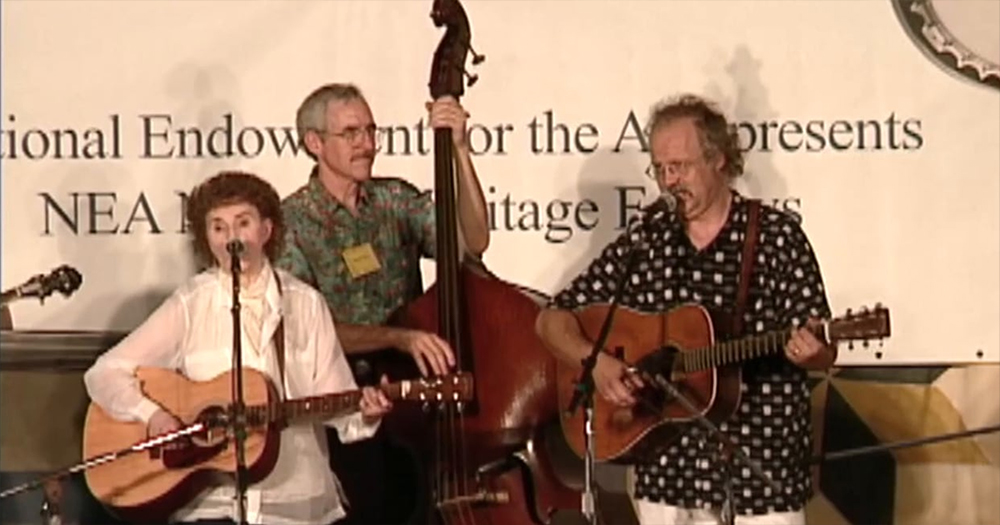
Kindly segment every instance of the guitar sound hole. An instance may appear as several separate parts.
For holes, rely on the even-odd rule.
[[[204,424],[207,428],[200,432],[175,439],[149,451],[151,459],[162,459],[165,467],[169,469],[187,468],[207,460],[226,449],[227,433],[226,427],[228,419],[224,410],[219,407],[209,407],[199,413],[195,421]]]
[[[637,393],[639,401],[636,406],[636,416],[656,416],[662,413],[668,400],[664,392],[660,389],[652,387],[646,386]]]
[[[195,421],[205,424],[206,430],[175,441],[171,445],[163,447],[161,456],[165,467],[169,469],[179,469],[191,467],[208,460],[225,450],[229,434],[227,427],[229,419],[224,409],[216,405],[205,409],[199,414]]]
[[[224,445],[227,438],[230,433],[228,428],[230,419],[224,408],[217,406],[210,406],[201,411],[197,416],[196,421],[204,424],[208,429],[204,432],[198,433],[193,435],[191,440],[194,445],[200,447],[214,447],[220,444]]]

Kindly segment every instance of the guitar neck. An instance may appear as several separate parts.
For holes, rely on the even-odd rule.
[[[719,367],[761,357],[782,353],[793,330],[786,329],[719,343],[709,346],[678,354],[681,362],[681,366],[685,372],[691,372]]]
[[[290,424],[328,419],[349,414],[359,410],[358,406],[362,396],[362,390],[352,390],[345,392],[287,400],[283,402],[249,406],[247,408],[247,420],[251,425],[260,426],[267,424],[279,423]],[[403,383],[379,386],[389,399],[394,400],[403,397]]]

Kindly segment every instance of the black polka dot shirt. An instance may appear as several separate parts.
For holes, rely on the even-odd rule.
[[[694,248],[679,222],[664,214],[653,215],[644,227],[644,239],[635,231],[623,234],[608,246],[578,277],[552,299],[552,306],[573,310],[592,304],[610,302],[631,245],[636,244],[638,252],[619,304],[642,312],[662,312],[683,304],[698,303],[710,310],[729,315],[735,307],[748,213],[748,201],[734,190],[728,220],[712,243],[699,251]],[[735,511],[741,515],[801,510],[813,491],[806,461],[811,450],[810,403],[805,371],[787,361],[781,353],[744,362],[741,402],[735,414],[719,428],[780,486],[777,492],[755,475],[749,467],[735,458],[731,464]],[[828,318],[830,313],[820,270],[811,245],[797,222],[786,214],[763,204],[760,211],[760,230],[743,322],[746,335],[800,326],[810,317]],[[694,422],[681,424],[681,436],[667,443],[653,444],[635,464],[635,497],[687,508],[720,508],[724,501],[724,465],[717,456],[718,447],[705,428]]]

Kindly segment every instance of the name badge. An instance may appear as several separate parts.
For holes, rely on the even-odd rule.
[[[369,242],[361,245],[356,246],[345,249],[342,253],[343,258],[353,279],[357,278],[379,270],[381,266],[373,248]]]

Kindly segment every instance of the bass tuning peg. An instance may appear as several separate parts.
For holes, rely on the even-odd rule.
[[[470,44],[468,49],[472,56],[472,64],[477,65],[485,61],[486,56],[476,53]]]

